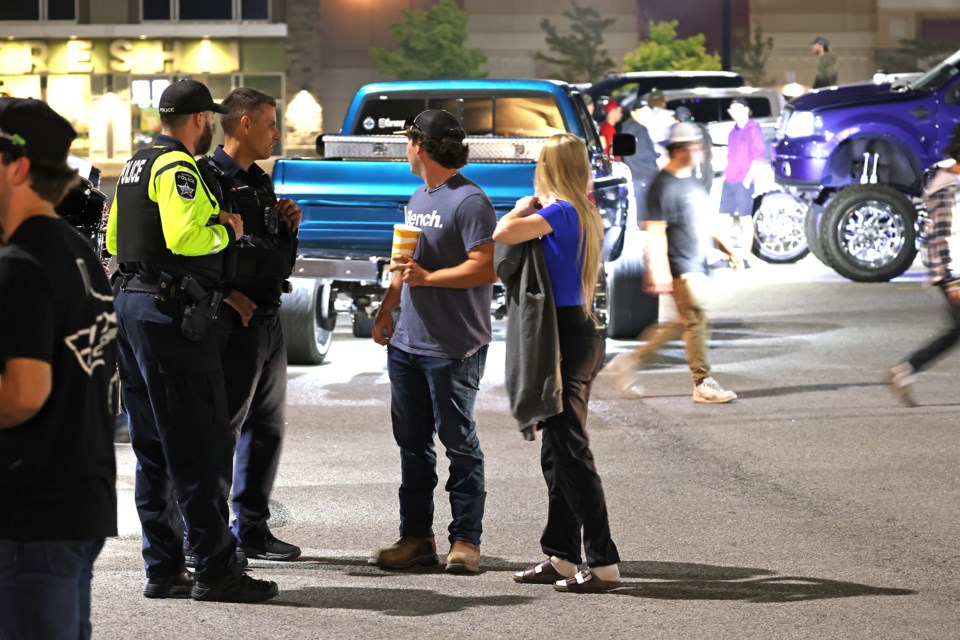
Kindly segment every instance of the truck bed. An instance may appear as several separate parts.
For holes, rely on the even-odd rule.
[[[393,224],[404,223],[404,208],[414,191],[424,185],[422,179],[412,174],[405,156],[397,158],[396,137],[384,141],[390,147],[382,147],[375,137],[355,137],[363,149],[374,149],[387,156],[380,159],[279,159],[274,166],[274,178],[281,196],[296,200],[304,211],[298,240],[303,257],[366,259],[389,255]],[[506,162],[502,152],[494,159],[484,160],[482,148],[483,140],[475,146],[468,138],[472,155],[475,148],[480,159],[465,166],[461,173],[483,188],[493,203],[499,217],[512,209],[519,194],[532,194],[535,163],[524,155],[540,152],[536,141],[524,140],[523,154]],[[334,141],[355,144],[349,138],[337,136]],[[500,140],[495,143],[501,147],[514,144]]]

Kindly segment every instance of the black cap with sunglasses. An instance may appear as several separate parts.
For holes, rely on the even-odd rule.
[[[402,132],[407,135],[418,134],[429,138],[440,139],[451,137],[463,140],[466,135],[459,122],[453,114],[441,109],[429,109],[422,112],[415,117],[406,121]]]
[[[71,145],[77,134],[69,122],[42,101],[30,98],[29,99],[4,97],[0,99],[0,150],[16,158],[25,156],[32,161],[60,165],[65,163]]]

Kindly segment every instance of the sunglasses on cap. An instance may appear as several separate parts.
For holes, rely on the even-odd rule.
[[[26,140],[18,134],[12,134],[0,129],[0,152],[4,152],[10,154],[14,160],[26,154]]]

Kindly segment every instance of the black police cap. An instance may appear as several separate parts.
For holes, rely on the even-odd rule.
[[[183,79],[169,85],[161,95],[159,106],[160,113],[173,115],[192,114],[208,111],[224,114],[229,113],[227,108],[213,101],[210,91],[204,84],[192,79]]]

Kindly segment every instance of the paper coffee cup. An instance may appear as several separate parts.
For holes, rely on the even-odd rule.
[[[391,254],[391,258],[400,255],[408,256],[412,258],[415,252],[416,248],[421,232],[420,228],[414,226],[403,224],[395,224]],[[393,258],[390,265],[394,264]]]

